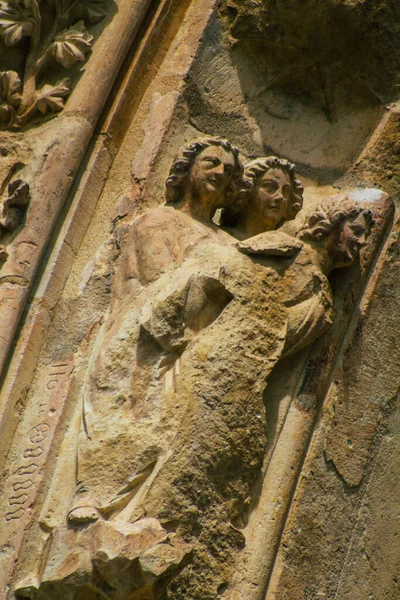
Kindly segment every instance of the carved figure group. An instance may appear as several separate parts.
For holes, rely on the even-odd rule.
[[[169,598],[216,598],[230,578],[232,555],[244,544],[243,534],[232,525],[247,509],[267,446],[263,394],[272,369],[281,358],[306,347],[325,331],[332,321],[333,298],[327,276],[332,269],[352,265],[370,231],[372,215],[347,198],[325,200],[300,226],[296,237],[277,231],[287,221],[294,219],[303,206],[302,188],[291,162],[273,157],[259,158],[242,167],[238,151],[228,141],[211,137],[194,141],[180,149],[167,179],[167,204],[136,217],[126,233],[107,315],[94,343],[81,391],[83,416],[78,455],[77,492],[67,520],[76,527],[103,519],[134,522],[148,516],[159,520],[163,527],[193,544],[193,562],[169,583]],[[220,225],[213,222],[217,209],[221,209]]]
[[[217,209],[223,209],[223,219],[241,239],[278,227],[286,220],[293,219],[302,206],[302,189],[294,174],[294,165],[274,157],[251,162],[244,174],[237,150],[224,140],[205,138],[188,145],[181,150],[174,162],[167,180],[167,205],[147,212],[133,222],[127,247],[127,266],[121,269],[116,287],[120,292],[109,310],[112,315],[101,333],[85,387],[85,433],[80,448],[81,455],[79,475],[80,493],[68,519],[76,522],[97,518],[99,511],[108,514],[127,502],[134,493],[133,505],[140,505],[139,498],[150,485],[148,478],[160,469],[157,464],[168,451],[174,427],[179,427],[181,418],[176,408],[171,415],[160,399],[172,395],[177,406],[177,392],[165,391],[171,377],[182,383],[185,376],[182,364],[185,349],[192,351],[212,333],[208,329],[220,315],[218,323],[227,333],[230,345],[232,330],[239,336],[238,326],[234,325],[242,311],[241,321],[247,331],[250,321],[246,317],[248,300],[257,301],[261,295],[259,331],[278,337],[276,355],[266,350],[262,360],[274,366],[284,346],[287,311],[277,303],[271,308],[271,286],[276,288],[279,278],[274,268],[254,261],[243,243],[238,253],[236,238],[211,221]],[[104,453],[107,436],[104,431],[104,422],[109,429],[109,405],[111,399],[122,395],[126,398],[126,410],[133,405],[142,417],[146,406],[146,419],[135,419],[137,431],[131,443],[132,431],[126,430],[126,437],[116,425],[112,435],[113,449],[116,441],[131,448],[129,452]],[[271,325],[262,326],[262,321],[273,309],[282,315],[276,320],[276,333],[270,334]],[[100,461],[104,464],[104,455],[112,459],[105,473],[114,474],[105,481],[96,475]],[[253,380],[262,393],[270,367]],[[155,345],[146,364],[137,358],[151,346]],[[234,371],[240,355],[234,358],[228,346],[225,351],[232,356],[230,371]],[[299,250],[299,243],[285,235],[293,247],[293,254]],[[181,413],[187,412],[187,401],[179,402]],[[120,291],[127,290],[126,281],[131,281],[129,297]],[[128,360],[124,345],[131,349],[132,355]],[[245,343],[240,342],[243,352],[250,352]],[[125,344],[121,339],[122,330],[129,341]],[[238,308],[239,297],[246,308]],[[220,356],[221,367],[226,370],[226,365]],[[148,501],[141,511],[148,512]],[[254,359],[253,365],[259,372],[259,367]],[[205,372],[197,376],[206,380]],[[267,256],[272,252],[264,249],[263,253]],[[147,299],[143,301],[143,285]],[[276,280],[273,286],[267,279]],[[174,371],[180,369],[179,377]]]

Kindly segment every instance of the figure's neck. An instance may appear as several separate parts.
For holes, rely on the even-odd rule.
[[[184,205],[181,210],[185,213],[190,215],[192,218],[205,224],[210,224],[215,211],[214,212],[214,207],[212,202],[205,202],[198,198],[188,191],[185,197],[186,201]]]
[[[265,219],[261,219],[259,215],[255,211],[251,210],[241,214],[237,222],[236,227],[241,236],[241,239],[246,239],[267,231],[270,231],[276,229],[275,223],[272,222],[268,223],[265,222]]]

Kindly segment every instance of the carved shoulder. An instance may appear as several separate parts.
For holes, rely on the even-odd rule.
[[[163,273],[180,265],[189,249],[194,246],[197,242],[210,234],[207,228],[174,208],[166,207],[161,207],[148,211],[136,219],[132,225],[131,238],[136,259],[139,279],[144,284],[154,281]]]
[[[301,241],[285,233],[278,231],[272,231],[259,234],[253,237],[238,243],[237,246],[241,252],[248,254],[263,256],[278,256],[289,257],[298,253],[304,245]]]

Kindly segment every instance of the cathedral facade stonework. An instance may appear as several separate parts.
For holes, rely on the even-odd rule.
[[[398,191],[400,186],[398,93],[400,8],[390,0],[372,2],[163,0],[68,1],[4,0],[0,5],[0,413],[2,482],[0,500],[0,599],[15,600],[391,600],[399,596],[398,450],[400,446],[399,347]]]

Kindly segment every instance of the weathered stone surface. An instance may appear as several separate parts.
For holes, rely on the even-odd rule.
[[[137,598],[144,597],[155,598],[158,591],[181,565],[189,551],[189,547],[174,540],[160,525],[156,520],[147,518],[132,524],[120,522],[109,523],[101,521],[78,532],[66,527],[56,531],[47,550],[50,559],[41,577],[40,592],[37,591],[38,582],[28,581],[17,583],[16,592],[20,597],[41,600],[57,598],[64,600],[75,598],[79,594],[89,598],[103,596],[112,599],[117,599],[122,597]]]
[[[329,199],[299,228],[303,243],[287,235],[257,235],[254,242],[241,242],[241,253],[236,247],[236,239],[211,223],[215,208],[228,206],[243,173],[236,152],[226,141],[208,138],[185,146],[174,163],[167,181],[168,199],[177,206],[150,210],[123,230],[118,268],[114,277],[110,306],[104,322],[80,356],[80,382],[70,394],[83,416],[78,445],[77,491],[68,514],[60,515],[78,528],[94,521],[134,521],[150,515],[189,543],[192,557],[188,566],[167,585],[166,596],[211,598],[232,579],[232,559],[244,543],[242,535],[231,523],[246,512],[265,451],[265,411],[262,398],[268,375],[282,354],[310,344],[331,322],[332,295],[325,275],[335,267],[351,265],[369,233],[368,213],[347,197]],[[285,206],[290,219],[293,203],[302,197],[294,176],[282,187],[277,178],[277,164],[282,175],[294,168],[288,163],[270,161],[254,180],[241,207],[243,213],[257,202],[266,207]],[[52,492],[42,524],[58,533],[65,526],[54,521],[56,495]],[[288,263],[279,263],[268,257],[281,256],[281,240],[293,247]],[[46,568],[38,584],[39,594],[46,593]],[[62,555],[60,548],[51,544],[46,564],[51,565],[52,553]],[[62,579],[58,574],[52,590],[64,593]],[[254,231],[250,221],[243,219],[243,233]],[[78,563],[71,568],[72,580],[81,572]],[[99,255],[96,268],[103,272],[103,258]],[[252,258],[255,246],[259,250],[257,263]],[[272,226],[269,216],[263,227]],[[70,537],[78,542],[79,531]]]
[[[389,0],[373,2],[165,0],[109,3],[105,18],[89,26],[66,21],[61,37],[44,39],[55,4],[10,1],[0,6],[0,45],[7,41],[7,53],[0,51],[0,122],[4,131],[0,147],[0,360],[5,370],[0,403],[2,494],[0,501],[1,585],[6,599],[139,600],[231,600],[367,599],[397,598],[398,549],[396,519],[397,377],[396,223],[392,228],[392,206],[385,192],[398,193],[398,6]],[[58,118],[38,115],[47,100],[36,95],[61,81],[72,72],[71,95],[54,95]],[[51,44],[53,70],[32,62]],[[229,139],[241,153],[225,142],[188,142],[211,135]],[[183,143],[184,149],[168,175],[174,153]],[[31,73],[20,85],[14,73]],[[295,178],[293,160],[302,176],[302,184]],[[167,206],[161,206],[167,177]],[[98,17],[101,4],[89,5]],[[26,130],[16,130],[26,116]],[[375,215],[371,226],[367,208]]]
[[[393,339],[397,328],[398,296],[391,294],[383,314],[378,298],[387,297],[388,286],[397,285],[397,252],[398,244],[397,235],[388,244],[387,258],[382,258],[380,274],[361,302],[360,314],[355,313],[350,335],[345,345],[326,400],[325,412],[308,453],[284,535],[268,598],[295,598],[307,594],[343,598],[395,598],[397,593],[397,556],[398,536],[397,518],[392,515],[397,502],[396,479],[388,474],[393,464],[392,452],[398,441],[398,434],[394,433],[398,392],[398,351]],[[346,379],[353,363],[357,363],[357,387],[353,387],[354,379]],[[373,349],[367,350],[375,327],[379,327],[379,346],[375,339]],[[362,393],[363,415],[356,416],[360,400]],[[304,565],[304,552],[307,557],[307,566]],[[379,347],[379,355],[371,354]],[[321,484],[325,493],[320,495]]]
[[[278,546],[296,482],[309,442],[309,438],[318,415],[318,408],[325,398],[337,355],[349,324],[349,316],[357,306],[357,296],[365,281],[370,263],[379,244],[382,232],[386,227],[391,214],[391,204],[386,196],[378,193],[374,189],[375,204],[375,230],[361,259],[362,269],[349,274],[347,279],[342,277],[340,288],[336,290],[335,307],[338,314],[335,323],[335,329],[330,331],[313,349],[290,391],[293,400],[285,416],[285,420],[276,442],[272,455],[268,458],[266,474],[258,504],[254,509],[250,522],[244,532],[246,536],[246,546],[239,558],[242,563],[242,569],[238,569],[231,595],[235,600],[244,597],[259,599],[264,597],[271,572],[273,568]],[[357,191],[352,193],[367,202],[371,193]],[[269,390],[267,386],[266,395],[267,402]],[[281,372],[280,377],[289,376]],[[279,388],[275,379],[275,387]]]
[[[370,101],[390,102],[397,97],[396,85],[398,81],[400,63],[398,23],[400,19],[400,10],[398,4],[392,0],[381,0],[374,2],[351,0],[344,2],[312,0],[266,0],[259,2],[248,0],[224,0],[221,4],[221,12],[226,21],[230,35],[257,55],[266,77],[276,85],[298,93],[305,93],[314,101],[322,101],[330,118],[335,118],[335,96],[338,88],[346,86],[361,95],[368,97]]]

